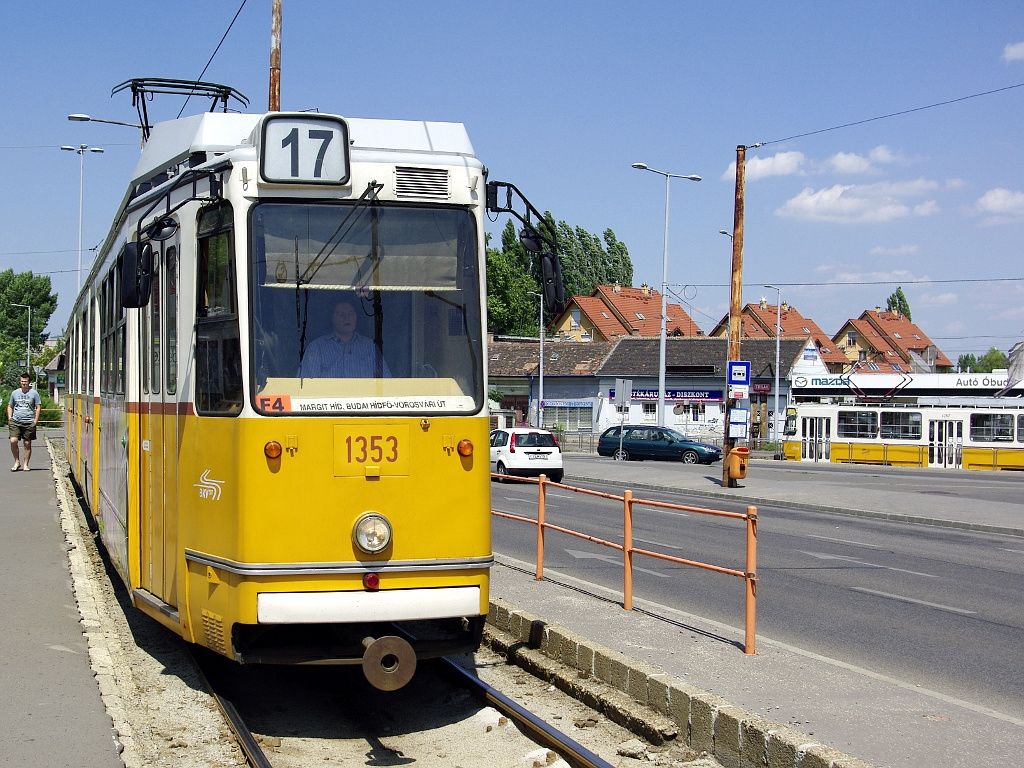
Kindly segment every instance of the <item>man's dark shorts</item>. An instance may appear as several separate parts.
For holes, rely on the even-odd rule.
[[[17,424],[13,422],[9,422],[9,430],[11,438],[16,440],[31,441],[35,441],[37,438],[35,425],[30,426]]]

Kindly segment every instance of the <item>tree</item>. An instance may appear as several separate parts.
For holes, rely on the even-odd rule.
[[[888,297],[886,306],[887,312],[897,313],[905,316],[909,322],[912,318],[909,303],[901,287],[898,287],[894,293]]]
[[[965,373],[968,370],[979,373],[989,373],[994,370],[1007,368],[1008,364],[1008,356],[1004,353],[993,346],[990,350],[980,357],[970,354],[960,355],[958,359],[958,368]]]
[[[488,248],[486,252],[487,307],[487,327],[491,332],[514,335],[533,335],[537,327],[538,312],[534,310],[536,299],[530,292],[538,292],[538,286],[529,273],[518,261],[515,254],[503,249]]]
[[[488,329],[496,333],[519,335],[535,335],[539,316],[535,297],[528,294],[539,291],[540,279],[538,259],[528,252],[519,241],[515,224],[510,219],[501,234],[502,249],[487,249]],[[632,286],[633,268],[626,245],[618,240],[610,228],[604,231],[602,239],[580,227],[573,227],[563,221],[556,222],[550,212],[545,212],[544,220],[557,237],[566,297],[591,294],[597,285],[616,283]],[[551,319],[546,313],[545,322]]]
[[[51,292],[51,282],[49,276],[36,276],[30,271],[16,274],[13,268],[0,272],[0,381],[8,385],[16,385],[18,376],[24,369],[19,368],[18,361],[25,358],[27,341],[32,351],[34,362],[38,350],[48,337],[43,331],[57,305],[57,295]],[[25,306],[14,306],[15,304],[31,306],[31,329],[29,329],[29,312]]]
[[[974,354],[963,354],[958,357],[957,366],[958,370],[962,372],[973,371],[977,371],[978,361]]]
[[[978,372],[991,372],[997,369],[1003,369],[1007,367],[1008,358],[1006,354],[992,346],[991,349],[978,359]]]

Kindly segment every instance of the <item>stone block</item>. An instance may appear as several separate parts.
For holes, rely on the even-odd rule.
[[[750,714],[739,708],[731,705],[727,705],[716,708],[713,721],[713,753],[716,760],[725,768],[740,768],[741,723]]]

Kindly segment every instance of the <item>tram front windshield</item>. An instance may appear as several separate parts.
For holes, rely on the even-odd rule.
[[[471,213],[456,208],[314,203],[262,203],[252,210],[252,344],[254,408],[266,414],[340,415],[446,413],[463,414],[479,412],[483,404],[483,374],[477,232]]]

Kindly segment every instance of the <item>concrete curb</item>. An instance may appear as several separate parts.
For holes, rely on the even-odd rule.
[[[1024,537],[1024,528],[1014,528],[939,519],[893,513],[886,513],[816,504],[800,503],[799,507],[806,510],[916,524],[1006,535]],[[681,493],[708,498],[719,498],[759,505],[785,505],[786,501],[773,498],[696,489],[683,489],[673,486],[650,483],[625,482],[612,479],[566,473],[563,483],[569,480],[594,482],[624,488],[649,490],[661,492]]]
[[[651,666],[596,644],[583,637],[499,599],[490,600],[484,641],[508,659],[656,745],[678,738],[694,750],[712,755],[725,768],[872,768],[870,764],[813,741],[810,737],[745,711],[718,696],[696,688]]]

